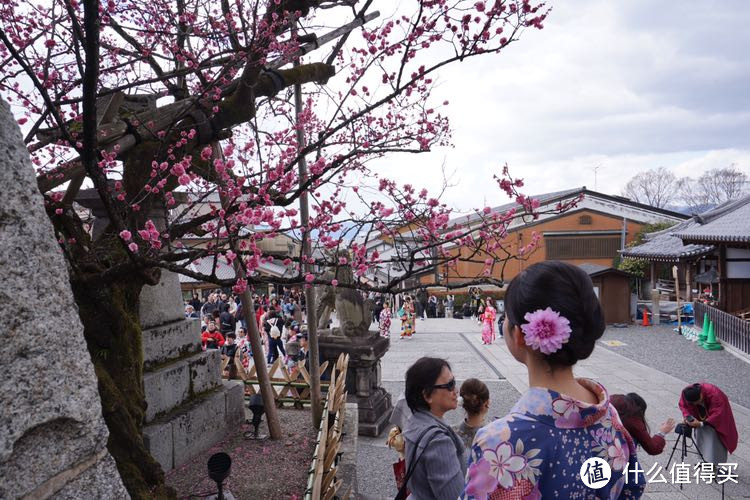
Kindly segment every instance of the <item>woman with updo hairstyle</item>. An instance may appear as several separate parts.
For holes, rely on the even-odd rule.
[[[574,377],[572,366],[591,355],[606,326],[599,302],[588,274],[579,267],[559,261],[545,261],[530,266],[513,279],[506,292],[506,316],[503,326],[505,343],[510,354],[527,368],[529,388],[506,416],[487,425],[477,432],[469,454],[466,483],[462,498],[588,498],[594,495],[598,498],[640,498],[645,484],[642,468],[637,461],[635,444],[621,423],[604,387],[596,381]]]
[[[456,433],[463,441],[465,448],[465,459],[467,459],[470,448],[477,430],[482,427],[490,405],[489,396],[490,398],[489,390],[483,382],[475,378],[470,378],[463,382],[459,392],[466,415],[463,421],[453,427]]]

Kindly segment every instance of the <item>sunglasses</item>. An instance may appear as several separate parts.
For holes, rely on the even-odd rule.
[[[449,391],[453,391],[454,390],[456,386],[456,382],[455,377],[448,382],[449,383],[433,385],[430,387],[433,389],[445,389]]]

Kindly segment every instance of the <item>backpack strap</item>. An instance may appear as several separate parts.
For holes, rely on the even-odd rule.
[[[438,426],[432,426],[422,431],[416,440],[414,448],[411,454],[410,466],[404,478],[402,486],[396,496],[394,500],[402,500],[406,498],[406,493],[408,482],[417,465],[423,454],[426,450],[427,446],[424,447],[418,456],[414,459],[419,447],[419,445],[424,437],[429,431],[440,432],[441,428]]]

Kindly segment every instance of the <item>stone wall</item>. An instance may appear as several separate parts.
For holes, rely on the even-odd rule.
[[[0,275],[4,279],[0,291],[0,314],[4,321],[0,336],[0,364],[4,369],[0,387],[0,498],[105,498],[110,499],[129,498],[106,446],[108,431],[102,416],[97,384],[68,280],[66,265],[45,212],[27,149],[7,104],[0,100],[0,261]]]
[[[197,454],[223,439],[228,432],[236,431],[244,421],[244,384],[240,381],[222,381],[221,376],[221,359],[219,350],[201,351],[199,320],[185,320],[178,275],[164,270],[157,285],[143,287],[140,298],[140,318],[143,334],[144,389],[147,405],[143,434],[145,446],[166,471],[181,465]],[[165,222],[155,218],[157,226]]]

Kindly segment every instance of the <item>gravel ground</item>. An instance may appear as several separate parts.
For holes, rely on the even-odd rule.
[[[708,351],[679,335],[668,326],[650,327],[631,326],[627,328],[608,328],[601,340],[619,340],[627,345],[612,347],[599,343],[599,347],[603,347],[648,366],[669,374],[688,383],[703,381],[709,382],[721,388],[727,395],[731,401],[750,408],[750,364],[725,350],[719,351]]]
[[[368,500],[374,499],[393,498],[397,492],[393,473],[392,464],[397,461],[397,453],[386,446],[385,442],[390,426],[380,436],[375,438],[359,437],[358,447],[357,468],[359,497]],[[520,395],[508,381],[485,381],[490,391],[491,398],[488,418],[492,418],[506,415],[518,399]],[[404,382],[384,382],[383,387],[391,393],[394,402],[404,390]],[[458,424],[464,417],[463,410],[460,409],[446,413],[445,418],[450,425]]]
[[[312,428],[309,410],[282,409],[278,411],[282,428],[285,434],[284,439],[274,441],[270,440],[255,441],[242,438],[242,432],[253,429],[251,425],[245,425],[230,437],[204,452],[196,456],[189,462],[167,474],[167,484],[175,488],[179,498],[196,498],[216,492],[216,484],[208,478],[206,465],[209,457],[215,453],[223,451],[229,454],[232,459],[231,473],[224,486],[239,500],[298,499],[303,497],[307,482],[308,473],[315,445],[316,431]],[[268,435],[265,415],[260,428],[260,433]]]

